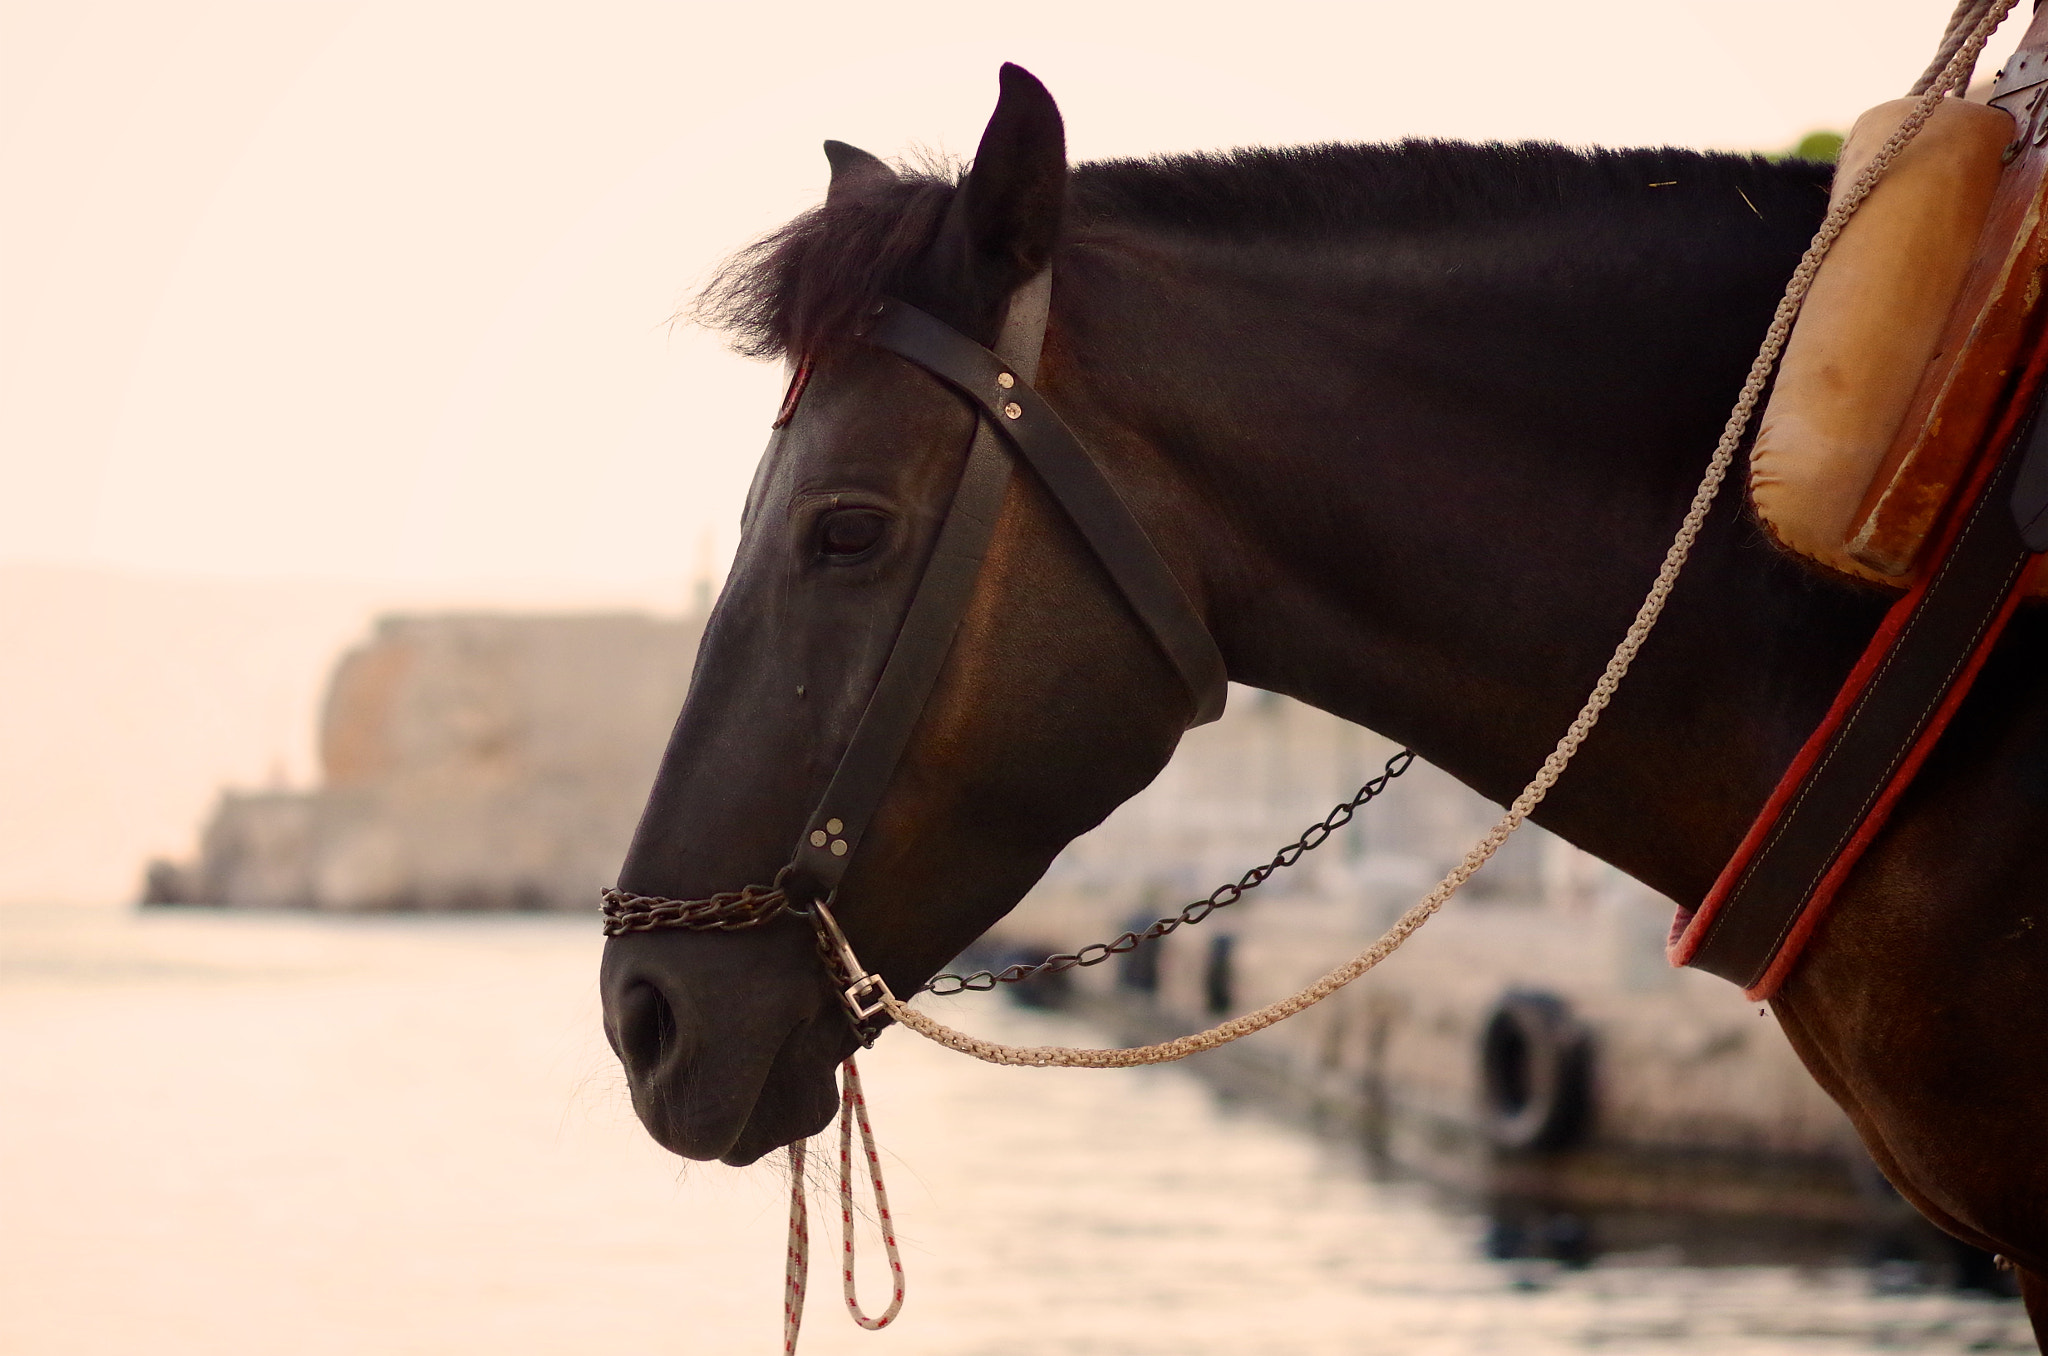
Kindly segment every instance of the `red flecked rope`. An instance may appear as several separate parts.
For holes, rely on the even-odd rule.
[[[791,1203],[786,1258],[784,1312],[784,1334],[785,1356],[794,1356],[803,1311],[808,1271],[808,1235],[804,1175],[807,1141],[797,1139],[787,1147],[788,1164],[791,1181]]]
[[[874,1139],[855,1061],[850,1057],[844,1062],[840,1120],[839,1191],[842,1219],[844,1299],[850,1314],[859,1326],[872,1332],[888,1326],[900,1314],[905,1294],[904,1275]],[[857,1301],[854,1276],[852,1132],[858,1122],[879,1222],[892,1274],[894,1298],[886,1311],[875,1319],[864,1315]],[[786,1261],[784,1311],[784,1356],[795,1356],[807,1287],[809,1253],[808,1214],[805,1186],[806,1141],[799,1140],[788,1146],[791,1198]]]
[[[872,1332],[886,1327],[898,1316],[904,1301],[904,1275],[868,1113],[855,1062],[850,1056],[845,1062],[840,1123],[840,1198],[842,1219],[844,1299],[849,1312],[859,1326]],[[891,1304],[879,1318],[865,1317],[857,1300],[854,1270],[854,1223],[851,1142],[854,1122],[859,1126],[880,1228],[892,1274],[893,1296]]]

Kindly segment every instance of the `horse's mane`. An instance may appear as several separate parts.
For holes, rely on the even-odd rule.
[[[1065,229],[1069,238],[1129,225],[1175,234],[1227,239],[1300,241],[1434,230],[1554,214],[1576,203],[1592,207],[1662,188],[1668,200],[1762,213],[1789,191],[1803,193],[1801,211],[1814,210],[1813,188],[1825,193],[1832,171],[1825,165],[1668,148],[1582,151],[1550,143],[1468,143],[1410,139],[1396,144],[1306,146],[1087,162],[1073,167]],[[927,164],[903,172],[895,182],[872,185],[854,200],[813,208],[729,259],[697,301],[694,317],[729,334],[736,349],[753,357],[819,351],[851,338],[863,316],[902,281],[928,247],[956,188],[957,172],[947,165]]]

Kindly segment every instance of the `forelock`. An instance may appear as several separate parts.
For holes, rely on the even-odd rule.
[[[954,176],[936,165],[900,171],[897,179],[869,185],[853,199],[814,207],[728,259],[692,307],[692,318],[727,333],[735,350],[754,357],[818,354],[850,341],[858,334],[862,321],[884,297],[903,288],[913,268],[929,249],[956,188]]]

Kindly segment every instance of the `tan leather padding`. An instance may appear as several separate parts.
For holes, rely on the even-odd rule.
[[[1750,495],[1758,517],[1781,545],[1828,569],[1898,588],[1910,582],[1878,574],[1849,555],[1845,542],[1857,509],[1890,447],[1925,369],[1934,360],[1944,322],[1956,300],[2001,174],[2001,155],[2016,133],[2013,119],[2001,110],[1952,98],[1944,101],[1846,226],[1817,275],[1784,353],[1774,392],[1761,420],[1750,463]],[[1879,105],[1859,118],[1843,149],[1834,180],[1841,193],[1917,104],[1912,98]]]

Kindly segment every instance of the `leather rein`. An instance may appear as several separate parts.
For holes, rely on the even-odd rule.
[[[865,1039],[884,1007],[887,983],[860,964],[830,908],[926,706],[973,594],[1017,457],[1028,464],[1064,511],[1194,699],[1193,728],[1223,714],[1227,683],[1224,661],[1194,604],[1096,460],[1034,387],[1049,314],[1051,274],[1048,268],[1013,292],[994,351],[923,311],[893,297],[878,305],[861,339],[918,365],[969,404],[977,416],[962,475],[915,593],[870,698],[830,781],[775,882],[688,902],[604,891],[604,935],[659,929],[732,930],[755,928],[787,912],[810,920],[847,1012]],[[777,428],[796,415],[807,364],[795,376]]]

